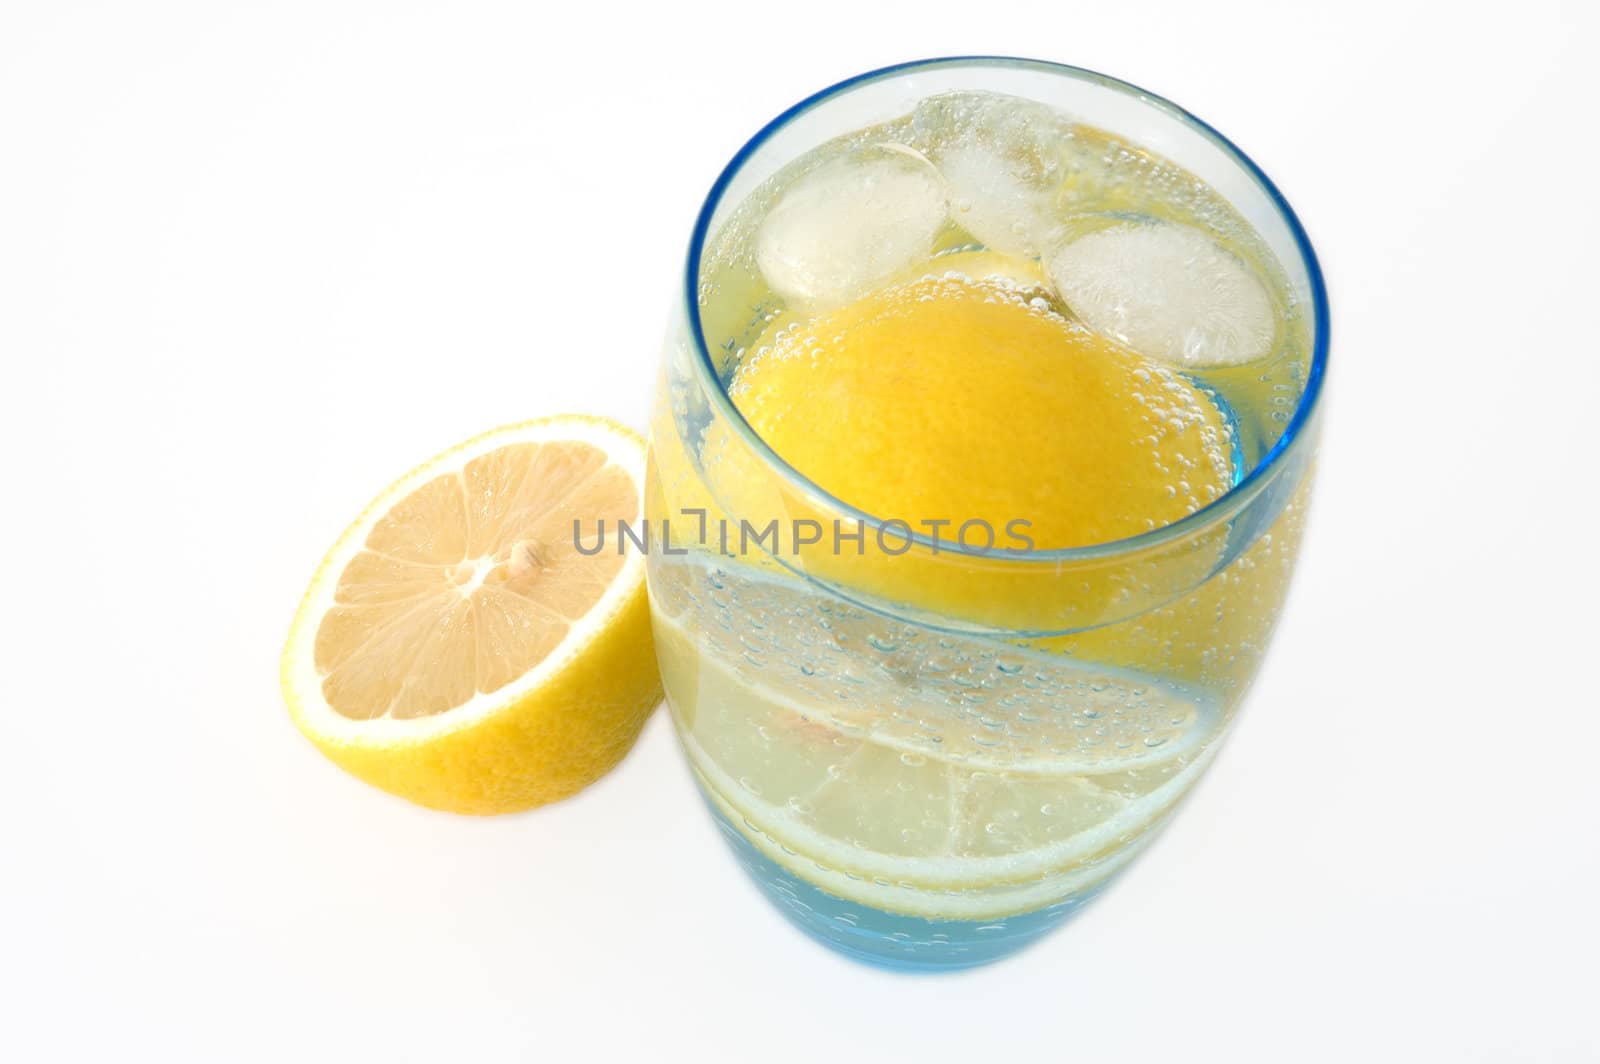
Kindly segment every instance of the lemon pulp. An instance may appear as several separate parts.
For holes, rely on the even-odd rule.
[[[414,490],[374,524],[359,552],[345,564],[334,592],[334,604],[321,617],[315,640],[315,663],[327,703],[348,718],[413,718],[444,712],[500,689],[544,659],[595,604],[625,560],[616,552],[578,553],[570,524],[574,511],[591,522],[629,520],[639,510],[639,491],[625,470],[609,463],[603,450],[582,441],[509,443],[472,459]]]

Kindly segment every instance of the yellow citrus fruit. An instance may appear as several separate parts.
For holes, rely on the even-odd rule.
[[[1130,854],[1203,771],[1207,748],[1223,722],[1219,704],[1135,673],[949,633],[930,638],[867,611],[833,603],[821,614],[814,593],[793,579],[698,555],[653,573],[653,600],[663,676],[687,757],[708,798],[769,859],[838,896],[935,919],[982,919],[1040,906],[1100,879]],[[1006,705],[985,724],[979,706]],[[870,648],[871,660],[851,661],[853,647]],[[937,742],[928,742],[931,721],[939,721]],[[964,694],[977,700],[953,709]]]
[[[885,524],[859,545],[833,539],[833,529],[853,534],[856,522],[805,488],[777,475],[731,429],[713,422],[701,451],[700,476],[728,513],[759,528],[774,520],[785,530],[804,524],[825,530],[814,546],[791,545],[783,564],[867,600],[928,612],[982,627],[1041,632],[1089,628],[1138,610],[1151,587],[1201,580],[1216,560],[1226,529],[1197,537],[1192,549],[1159,560],[1169,570],[1160,582],[1113,562],[1061,569],[1044,560],[1019,566],[998,551],[1078,547],[1114,541],[1169,524],[1219,498],[1233,483],[1231,428],[1210,395],[1182,374],[1092,333],[1066,315],[1023,265],[1002,269],[987,252],[942,257],[935,273],[914,276],[798,325],[775,321],[734,375],[728,394],[763,442],[813,484]],[[943,551],[908,544],[906,532],[938,533]],[[985,555],[952,553],[952,545],[965,545]]]
[[[602,418],[560,416],[504,427],[457,446],[417,468],[379,495],[327,554],[300,606],[282,658],[281,686],[295,724],[330,760],[375,786],[425,806],[462,813],[493,814],[525,809],[569,796],[607,772],[625,755],[661,696],[639,550],[618,551],[617,522],[642,523],[643,442],[633,431]]]
[[[728,392],[758,435],[796,470],[844,502],[884,519],[904,519],[923,532],[922,522],[942,521],[947,542],[967,520],[985,521],[1004,548],[1007,523],[1021,519],[1035,548],[1062,548],[1109,542],[1170,523],[1222,496],[1232,482],[1226,430],[1217,406],[1186,378],[1092,333],[1016,283],[994,278],[969,279],[953,272],[887,288],[772,337],[740,368]]]

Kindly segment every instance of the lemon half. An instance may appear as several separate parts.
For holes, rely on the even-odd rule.
[[[619,549],[618,521],[642,526],[643,440],[627,428],[597,417],[559,416],[504,427],[474,438],[424,463],[383,492],[343,534],[321,564],[300,606],[282,658],[281,686],[295,724],[328,758],[364,781],[424,806],[461,813],[494,814],[525,809],[569,796],[607,772],[626,754],[661,696],[646,600],[642,551]]]

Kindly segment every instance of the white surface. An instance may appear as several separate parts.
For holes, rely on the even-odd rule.
[[[5,369],[6,698],[0,757],[0,1057],[9,1060],[637,1059],[1584,1060],[1600,1054],[1593,1016],[1600,861],[1596,838],[1594,311],[1594,9],[1526,2],[1491,17],[1414,5],[1065,4],[685,5],[110,4],[17,0],[0,8],[0,352]],[[498,422],[573,408],[641,423],[690,220],[718,167],[759,124],[807,92],[884,62],[955,52],[1029,53],[1103,69],[1177,99],[1233,136],[1287,190],[1323,255],[1335,309],[1334,375],[1320,494],[1291,607],[1240,729],[1176,827],[1126,880],[1068,929],[1012,961],[967,975],[918,980],[861,969],[800,938],[738,873],[705,817],[660,714],[621,770],[565,806],[487,822],[429,814],[362,786],[323,760],[291,727],[275,689],[280,642],[313,565],[364,501],[415,461]]]

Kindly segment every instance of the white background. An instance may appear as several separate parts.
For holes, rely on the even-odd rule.
[[[0,268],[5,688],[0,710],[0,1059],[767,1060],[1594,1060],[1597,925],[1596,436],[1595,14],[1590,6],[1526,2],[1499,8],[1206,3],[614,4],[6,2],[0,9]],[[717,170],[757,126],[803,95],[862,70],[928,54],[1024,53],[1101,69],[1176,99],[1235,138],[1288,193],[1322,254],[1334,308],[1333,377],[1319,496],[1291,605],[1241,727],[1176,826],[1130,876],[1074,924],[1016,959],[965,975],[916,979],[860,968],[800,938],[738,873],[693,792],[662,714],[619,770],[573,801],[487,822],[424,812],[346,778],[295,733],[277,695],[276,658],[299,595],[323,551],[371,495],[415,462],[481,429],[545,413],[587,409],[643,426],[655,361],[693,215]]]

